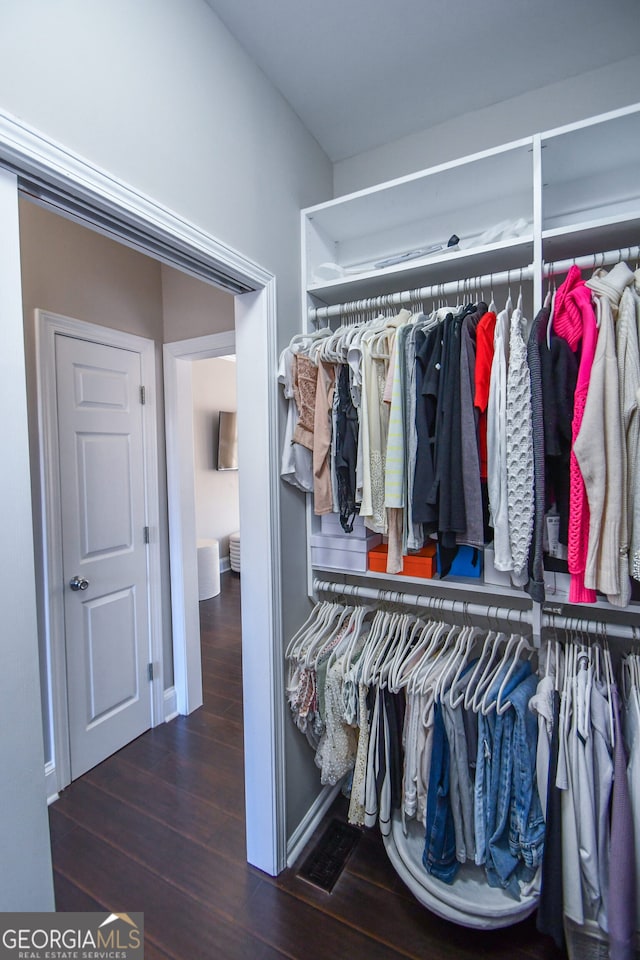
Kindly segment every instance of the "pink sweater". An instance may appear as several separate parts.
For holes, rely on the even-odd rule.
[[[576,440],[582,423],[598,335],[595,312],[592,303],[591,292],[582,281],[580,271],[574,264],[570,269],[565,282],[558,288],[554,305],[553,328],[559,335],[563,336],[574,350],[583,342],[574,400],[574,412],[572,424],[572,443]],[[573,448],[570,459],[570,492],[568,542],[568,563],[571,579],[569,601],[576,603],[596,602],[596,591],[585,587],[584,581],[588,544],[590,516],[585,484]]]

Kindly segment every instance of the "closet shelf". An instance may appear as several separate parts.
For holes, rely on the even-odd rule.
[[[640,242],[640,215],[637,211],[633,214],[623,214],[614,218],[609,217],[585,221],[567,226],[559,226],[542,230],[543,257],[546,262],[595,254],[597,259],[597,253],[611,249],[635,246]]]
[[[479,247],[473,247],[409,261],[379,270],[374,270],[355,275],[350,275],[321,283],[309,285],[307,293],[328,305],[338,304],[343,301],[382,295],[433,284],[454,281],[511,269],[517,270],[530,264],[533,257],[533,236],[529,234],[525,236]]]
[[[488,930],[509,926],[526,918],[536,909],[538,900],[537,893],[523,893],[520,901],[516,901],[501,889],[491,887],[487,884],[484,870],[470,863],[461,866],[453,885],[446,884],[429,875],[422,864],[422,853],[424,849],[424,828],[414,820],[408,822],[406,836],[399,812],[394,812],[390,835],[383,838],[387,854],[399,876],[423,905],[441,917],[470,928]]]

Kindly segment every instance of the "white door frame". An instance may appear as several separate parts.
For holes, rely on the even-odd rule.
[[[276,387],[277,354],[275,278],[270,272],[187,221],[11,115],[0,111],[0,162],[29,179],[32,193],[40,188],[42,199],[58,206],[65,213],[93,226],[120,241],[127,230],[128,245],[148,253],[153,246],[155,256],[174,266],[179,265],[201,279],[217,274],[236,279],[254,291],[236,300],[236,332],[247,375],[246,385],[251,387],[251,418],[239,403],[238,419],[243,435],[239,443],[240,470],[245,462],[250,466],[240,498],[244,545],[249,541],[255,552],[243,551],[243,588],[255,587],[247,617],[243,603],[243,682],[245,703],[267,706],[258,724],[245,714],[245,784],[247,803],[247,860],[267,873],[276,874],[286,865],[286,845],[284,775],[284,720],[279,531],[277,404]],[[254,382],[250,381],[251,373],[258,374]]]
[[[43,547],[42,592],[44,603],[44,639],[49,681],[51,744],[54,756],[47,766],[47,793],[50,798],[71,783],[71,766],[67,704],[66,633],[64,610],[63,553],[55,345],[57,334],[133,351],[140,355],[142,383],[146,392],[146,401],[142,409],[145,501],[145,524],[151,529],[147,554],[147,569],[149,624],[148,660],[154,664],[149,725],[153,727],[164,720],[164,700],[160,548],[159,537],[159,500],[157,444],[157,400],[155,394],[155,348],[152,340],[41,310],[36,310],[34,318],[37,376],[39,463],[41,486],[41,534]]]
[[[235,353],[235,331],[206,336],[163,345],[168,514],[170,542],[171,596],[174,673],[177,713],[186,715],[203,704],[200,646],[196,531],[192,372],[192,361]]]

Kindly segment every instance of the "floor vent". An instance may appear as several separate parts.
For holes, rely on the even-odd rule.
[[[305,860],[297,875],[317,887],[327,892],[331,892],[361,834],[357,828],[337,820],[333,820],[329,825],[310,854]]]

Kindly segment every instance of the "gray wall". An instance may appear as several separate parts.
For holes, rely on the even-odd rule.
[[[631,104],[638,100],[638,76],[640,72],[640,54],[600,69],[589,71],[563,82],[545,86],[478,111],[453,118],[449,121],[334,164],[334,195],[338,196],[501,144]]]
[[[3,0],[0,39],[0,109],[21,119],[268,268],[277,276],[279,346],[286,344],[300,323],[299,209],[330,197],[333,171],[327,158],[285,102],[253,64],[203,0],[61,0]],[[284,636],[300,623],[308,608],[304,566],[300,564],[303,504],[286,493],[282,498]],[[297,825],[319,788],[311,758],[304,755],[300,769],[289,777],[288,823]],[[34,746],[34,726],[24,727],[17,738],[25,749]],[[40,864],[46,876],[49,852],[42,846]],[[11,812],[5,827],[11,828]]]
[[[192,370],[195,501],[196,513],[196,534],[198,539],[218,539],[220,558],[229,558],[229,535],[239,529],[239,475],[237,470],[217,470],[218,411],[237,411],[235,362],[219,358],[211,358],[194,362]]]
[[[233,330],[235,322],[234,313],[234,297],[229,293],[162,264],[161,269],[162,284],[163,340],[167,343]]]

